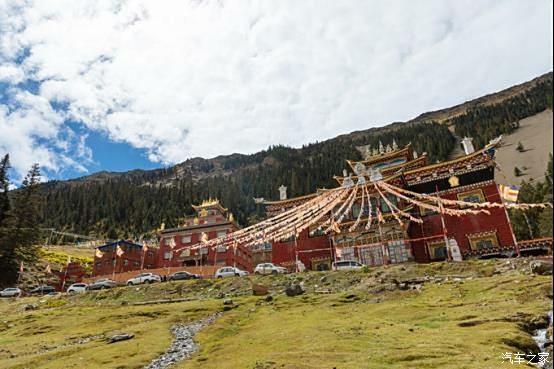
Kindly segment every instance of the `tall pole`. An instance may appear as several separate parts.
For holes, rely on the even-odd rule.
[[[115,249],[116,251],[114,256],[114,260],[112,264],[113,265],[112,280],[116,281],[115,280],[115,276],[117,261],[117,248]]]
[[[450,250],[449,243],[447,235],[447,230],[444,219],[443,209],[442,202],[439,201],[439,209],[444,239],[446,252],[447,252],[447,257],[446,261],[451,261],[452,259],[451,253]],[[436,184],[436,195],[439,199],[440,197],[438,190],[438,186]]]
[[[383,219],[383,215],[380,208],[381,206],[381,202],[379,197],[378,196],[376,206],[378,230],[379,232],[381,243],[381,249],[383,257],[383,264],[385,265],[389,263],[388,256],[386,250],[386,241],[384,238],[382,231],[381,224],[381,220]]]
[[[519,247],[517,243],[517,240],[515,236],[510,218],[506,207],[504,201],[502,194],[500,192],[498,184],[496,186],[497,191],[498,191],[501,203],[503,206],[504,212],[507,220],[514,244],[514,246],[516,253],[518,257],[521,256]]]
[[[297,240],[297,235],[296,226],[295,229],[294,237],[295,253],[295,271],[298,272],[299,272],[299,265],[298,267],[299,261],[298,249]]]

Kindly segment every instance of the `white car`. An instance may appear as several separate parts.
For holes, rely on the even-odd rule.
[[[18,288],[5,288],[4,290],[0,291],[0,297],[18,297],[22,295],[22,291]]]
[[[161,282],[161,278],[159,275],[151,273],[142,273],[135,277],[130,279],[125,283],[128,285],[136,285],[140,284],[147,283]]]
[[[363,268],[365,265],[353,260],[343,260],[341,261],[333,262],[332,269],[335,270],[354,270]]]
[[[235,267],[224,267],[217,270],[214,276],[217,278],[233,277],[238,276],[238,277],[242,276],[246,276],[249,274],[248,272]]]
[[[82,293],[86,292],[87,288],[88,285],[84,283],[75,283],[68,287],[67,292],[68,293]]]
[[[261,275],[274,274],[272,275],[288,273],[288,271],[286,268],[276,265],[272,263],[263,263],[257,265],[254,271],[255,274],[263,274]]]

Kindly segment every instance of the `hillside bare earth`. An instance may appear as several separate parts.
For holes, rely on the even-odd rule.
[[[553,114],[552,110],[548,109],[543,112],[527,118],[520,120],[520,128],[511,134],[503,136],[503,144],[497,153],[497,161],[501,169],[497,172],[496,179],[499,184],[519,185],[523,179],[527,181],[531,178],[538,180],[542,180],[548,161],[548,154],[553,152]],[[514,167],[518,167],[522,171],[523,175],[518,177],[514,176]],[[515,149],[520,141],[524,148],[521,153]]]

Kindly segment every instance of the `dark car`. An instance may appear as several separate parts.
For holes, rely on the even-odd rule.
[[[29,294],[32,295],[46,295],[51,293],[56,292],[54,287],[46,285],[41,285],[43,286],[39,286],[29,291]]]
[[[93,283],[89,284],[86,288],[86,290],[98,290],[103,289],[116,287],[118,283],[110,279],[104,278],[106,279],[99,279],[97,280]]]
[[[190,273],[186,271],[180,271],[174,273],[169,276],[169,280],[181,280],[196,279],[200,279],[200,276],[197,274]]]

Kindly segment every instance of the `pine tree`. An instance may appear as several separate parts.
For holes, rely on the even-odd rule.
[[[40,213],[41,213],[40,174],[39,167],[35,163],[23,181],[21,188],[14,192],[13,206],[4,218],[0,226],[0,271],[0,284],[11,284],[15,282],[17,278],[18,269],[20,262],[31,263],[36,261],[38,257],[38,247],[37,242],[39,235]],[[4,180],[7,181],[7,175]]]
[[[10,170],[9,154],[6,154],[0,162],[0,226],[4,220],[7,216],[10,209],[10,203],[8,195],[9,186],[8,173],[9,168]]]

